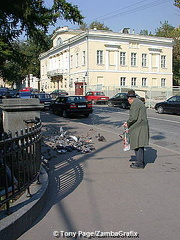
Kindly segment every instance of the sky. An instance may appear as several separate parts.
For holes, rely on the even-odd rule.
[[[77,5],[81,13],[85,17],[84,22],[88,24],[88,25],[94,21],[97,21],[102,23],[113,31],[116,32],[120,32],[124,28],[129,28],[135,31],[136,34],[140,33],[141,30],[148,30],[148,32],[155,33],[155,30],[161,26],[160,22],[164,23],[166,20],[171,26],[178,27],[180,24],[180,9],[173,5],[174,0],[109,0],[111,1],[103,0],[67,0],[70,4]],[[63,20],[58,20],[55,26],[50,27],[49,31],[50,35],[57,27],[67,26],[72,29],[78,29],[79,26]],[[51,7],[53,0],[44,0],[47,7]]]

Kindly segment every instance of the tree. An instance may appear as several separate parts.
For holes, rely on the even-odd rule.
[[[175,85],[180,84],[180,48],[180,27],[176,28],[169,24],[168,25],[168,21],[165,21],[163,24],[161,21],[161,27],[156,30],[156,36],[163,37],[172,38],[174,39],[173,54],[173,85]]]
[[[5,79],[8,79],[8,83],[12,85],[16,82],[17,85],[20,85],[20,83],[24,78],[25,76],[31,74],[29,73],[33,73],[34,76],[39,77],[40,75],[40,64],[39,57],[40,53],[41,53],[48,50],[51,46],[52,45],[51,40],[51,36],[46,36],[45,40],[46,42],[45,46],[41,46],[36,44],[33,40],[22,41],[18,41],[14,42],[13,47],[13,49],[16,49],[16,53],[19,53],[17,54],[15,59],[15,54],[13,58],[14,59],[9,60],[4,63],[4,68],[3,75]]]
[[[42,46],[46,46],[45,36],[48,30],[48,26],[55,24],[58,18],[63,19],[75,23],[82,24],[83,17],[80,13],[77,6],[69,3],[64,0],[55,0],[51,8],[46,8],[43,0],[7,0],[0,3],[0,30],[1,28],[0,37],[0,71],[4,74],[4,64],[6,61],[17,60],[17,58],[14,58],[14,54],[17,55],[16,50],[18,49],[14,49],[14,41],[18,39],[22,34],[26,35],[28,39],[33,40],[38,45]]]
[[[94,21],[88,25],[84,22],[81,24],[79,29],[83,31],[85,31],[89,29],[91,29],[104,30],[111,31],[109,27],[105,26],[103,23],[96,21]]]
[[[140,35],[145,35],[152,36],[152,33],[147,30],[141,30],[140,33]]]
[[[102,23],[97,21],[93,21],[89,26],[89,29],[95,29],[96,28],[98,30],[106,30],[110,31],[110,28],[106,26]]]
[[[85,23],[83,23],[81,24],[79,29],[83,31],[86,31],[88,29],[88,25]]]
[[[155,30],[155,35],[161,37],[167,37],[167,38],[172,36],[172,33],[175,28],[176,27],[174,27],[168,23],[168,21],[163,22],[165,23],[160,22],[161,26],[160,28],[159,26],[159,28]]]
[[[180,8],[180,0],[175,0],[174,3],[175,6],[179,8]]]
[[[177,28],[176,27],[172,33],[172,36],[174,40],[173,55],[173,73],[174,81],[174,85],[180,85],[180,27]]]

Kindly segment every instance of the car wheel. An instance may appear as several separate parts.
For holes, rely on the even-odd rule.
[[[111,107],[113,106],[112,102],[108,102],[108,106]]]
[[[159,106],[157,110],[159,114],[165,113],[164,112],[164,110],[162,106]]]
[[[86,113],[85,115],[84,113],[84,117],[87,117],[85,118],[89,117],[89,113]]]
[[[123,109],[126,109],[127,107],[126,103],[122,103],[122,105],[121,105]]]
[[[65,119],[66,118],[68,117],[67,111],[65,110],[63,110],[62,115]]]

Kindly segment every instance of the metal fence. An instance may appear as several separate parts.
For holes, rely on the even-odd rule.
[[[153,108],[156,102],[160,101],[165,100],[170,97],[174,95],[180,95],[180,88],[179,86],[175,87],[153,87],[131,86],[108,86],[106,87],[101,84],[97,85],[91,85],[86,88],[86,92],[89,91],[103,91],[106,96],[112,97],[116,94],[122,92],[126,92],[131,89],[134,89],[136,92],[138,94],[146,99],[146,103],[147,107],[151,108],[152,107]]]
[[[25,190],[27,190],[30,197],[30,192],[29,187],[36,179],[38,180],[41,162],[41,121],[35,124],[31,127],[27,128],[19,133],[17,132],[15,133],[15,137],[12,137],[12,134],[3,134],[2,139],[0,142],[0,207],[5,206],[7,214],[11,213],[10,212],[10,200],[13,200]]]

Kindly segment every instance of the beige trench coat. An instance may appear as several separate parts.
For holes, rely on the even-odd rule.
[[[140,100],[135,98],[131,105],[130,110],[130,114],[127,123],[129,129],[130,137],[130,149],[135,149],[141,147],[147,146],[149,143],[149,127],[147,117],[146,108],[144,103]]]

